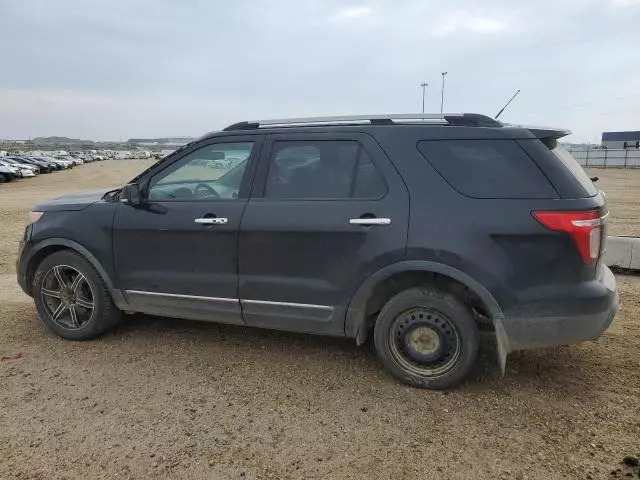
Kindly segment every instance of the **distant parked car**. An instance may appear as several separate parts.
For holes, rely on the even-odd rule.
[[[76,153],[78,154],[73,154],[73,156],[82,160],[83,160],[84,163],[86,163],[94,161],[93,157],[89,154],[81,153]]]
[[[62,169],[62,166],[56,163],[48,161],[42,158],[36,157],[20,157],[24,160],[30,163],[35,164],[39,166],[44,169],[44,173],[55,171]]]
[[[69,156],[65,156],[57,157],[59,159],[66,160],[72,162],[74,166],[82,165],[84,162],[83,160],[77,157],[68,155]]]
[[[12,163],[3,158],[0,158],[0,165],[14,170],[19,178],[30,177],[36,176],[35,174],[31,169],[18,165]]]
[[[0,183],[2,183],[13,180],[19,177],[19,175],[17,169],[0,164]]]
[[[26,164],[38,167],[40,169],[40,173],[49,173],[53,171],[57,170],[56,166],[47,162],[43,161],[39,161],[28,157],[11,157],[15,160]]]
[[[46,160],[60,165],[62,168],[67,169],[71,168],[75,165],[72,161],[68,160],[60,159],[49,157],[41,157],[39,158],[44,158]]]
[[[21,169],[27,169],[31,171],[35,175],[40,174],[40,167],[23,162],[20,161],[12,157],[2,157],[1,160],[8,162],[11,166],[15,166]]]

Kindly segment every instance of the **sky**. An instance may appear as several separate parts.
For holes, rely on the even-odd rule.
[[[447,71],[443,110],[450,112],[473,112],[494,115],[518,88],[522,91],[500,119],[513,123],[571,128],[570,142],[599,142],[601,131],[640,129],[640,0],[539,0],[528,2],[509,0],[361,0],[0,0],[0,138],[20,139],[55,135],[97,140],[123,140],[133,137],[197,136],[241,120],[343,114],[416,113],[421,111],[422,82],[426,82],[426,112],[440,112],[442,72]]]

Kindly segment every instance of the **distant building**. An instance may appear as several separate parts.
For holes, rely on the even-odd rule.
[[[626,148],[640,149],[640,131],[626,131],[622,132],[602,132],[602,146],[609,149],[628,149]]]
[[[131,145],[144,146],[181,146],[188,143],[194,139],[194,137],[169,137],[165,138],[146,139],[138,138],[134,138],[127,140],[127,144]]]

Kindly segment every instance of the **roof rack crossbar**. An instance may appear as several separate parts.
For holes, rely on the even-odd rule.
[[[226,127],[223,131],[256,129],[266,127],[287,126],[293,126],[355,123],[386,124],[407,121],[428,121],[429,123],[440,124],[486,126],[502,126],[502,123],[485,115],[465,113],[440,113],[419,114],[411,113],[406,114],[366,115],[354,115],[276,119],[259,120],[239,122]]]

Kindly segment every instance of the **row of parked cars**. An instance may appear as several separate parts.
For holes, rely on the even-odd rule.
[[[0,157],[0,183],[7,182],[19,178],[34,177],[42,173],[50,173],[54,171],[69,169],[81,164],[104,159],[104,157],[78,154],[80,155],[50,156],[4,156]]]

